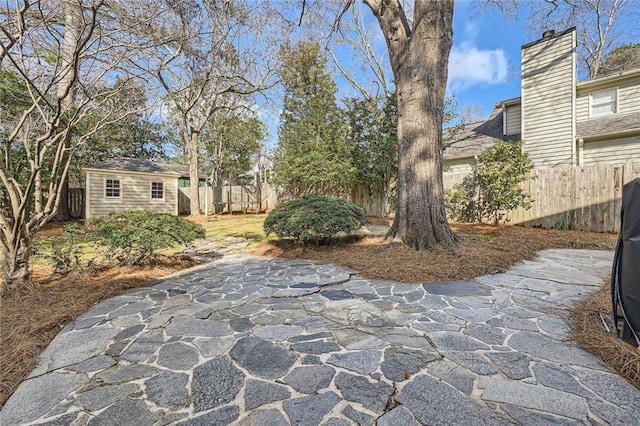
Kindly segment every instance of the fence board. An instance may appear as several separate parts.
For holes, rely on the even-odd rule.
[[[621,165],[600,164],[583,166],[569,166],[534,169],[530,178],[523,182],[522,188],[533,196],[534,202],[531,210],[517,209],[505,215],[504,221],[513,224],[522,224],[528,226],[540,226],[546,228],[556,227],[597,232],[618,232],[620,228],[620,213],[622,190],[623,185],[640,176],[640,161]],[[465,174],[448,174],[443,179],[445,189],[450,189],[455,184],[461,182]]]

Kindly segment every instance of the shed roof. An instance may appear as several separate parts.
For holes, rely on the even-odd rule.
[[[496,139],[505,140],[516,140],[520,139],[520,134],[505,136],[503,134],[503,112],[499,109],[495,109],[487,120],[471,123],[467,123],[462,131],[456,135],[454,140],[446,144],[444,152],[444,160],[472,157],[478,155],[492,148],[495,143]]]
[[[144,159],[130,158],[112,158],[99,162],[86,165],[81,169],[90,169],[107,170],[142,173],[174,175],[178,177],[189,177],[189,167],[179,165],[156,162]],[[200,177],[206,176],[200,172]]]

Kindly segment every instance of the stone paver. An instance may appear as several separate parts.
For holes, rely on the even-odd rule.
[[[574,302],[597,288],[610,271],[611,252],[576,250],[548,250],[502,274],[482,276],[466,282],[409,284],[367,279],[332,264],[300,260],[264,259],[235,254],[219,257],[218,246],[193,249],[211,261],[207,264],[97,304],[64,329],[43,353],[39,363],[0,412],[1,426],[29,424],[71,425],[164,425],[175,424],[198,425],[364,425],[637,424],[640,407],[640,392],[602,365],[595,357],[577,347],[569,340],[568,311]]]

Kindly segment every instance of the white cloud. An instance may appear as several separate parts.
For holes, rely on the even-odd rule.
[[[508,62],[506,56],[505,51],[501,49],[491,50],[484,50],[480,49],[470,42],[464,42],[459,45],[453,47],[450,54],[449,63],[449,76],[448,83],[449,89],[456,91],[460,91],[473,86],[498,84],[506,81],[508,73]]]

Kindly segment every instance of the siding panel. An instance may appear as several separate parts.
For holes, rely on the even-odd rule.
[[[506,135],[513,135],[521,133],[521,105],[514,105],[506,107]]]
[[[536,166],[554,166],[564,164],[569,165],[573,164],[574,126],[573,120],[574,114],[575,32],[570,32],[561,36],[530,46],[522,50],[522,88],[523,134],[524,148]]]
[[[87,218],[100,215],[105,215],[113,211],[140,210],[146,209],[162,213],[176,214],[177,192],[176,178],[164,176],[140,175],[133,175],[121,172],[113,173],[106,171],[102,173],[92,172],[87,172],[89,194]],[[106,200],[104,196],[104,181],[108,179],[120,179],[121,191],[121,199]],[[151,200],[151,182],[164,182],[164,200]]]
[[[640,136],[634,136],[625,138],[611,139],[599,141],[585,141],[584,146],[584,151],[583,155],[585,165],[590,164],[602,163],[611,164],[619,164],[640,160]]]

